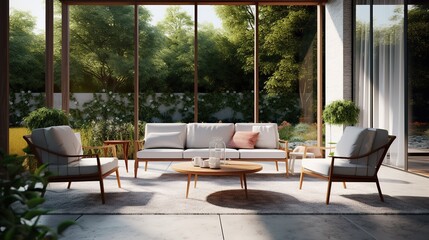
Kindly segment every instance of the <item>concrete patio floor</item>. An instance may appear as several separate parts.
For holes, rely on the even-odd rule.
[[[349,215],[345,214],[320,215],[304,214],[268,215],[258,214],[203,214],[197,215],[183,214],[153,214],[131,215],[103,214],[93,215],[47,215],[42,217],[41,223],[51,226],[55,226],[60,222],[66,220],[74,220],[77,224],[68,229],[61,239],[172,239],[195,239],[206,240],[215,239],[220,240],[224,239],[229,240],[241,239],[250,240],[255,239],[259,240],[272,239],[410,239],[428,239],[429,233],[429,214],[415,214],[411,215],[403,214],[353,214]],[[410,188],[406,194],[415,195],[414,189]],[[300,163],[295,166],[295,171],[299,172]],[[429,187],[429,178],[422,178],[427,182]],[[413,177],[413,173],[405,173],[411,177]],[[124,165],[122,160],[120,164]]]
[[[429,215],[50,215],[43,218],[43,223],[55,225],[64,220],[76,220],[77,224],[66,231],[62,239],[181,239],[228,240],[243,239],[247,240],[284,239],[411,239],[428,239],[429,233]]]

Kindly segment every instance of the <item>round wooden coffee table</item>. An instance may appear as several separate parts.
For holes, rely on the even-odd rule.
[[[244,183],[244,187],[246,198],[248,198],[246,177],[246,174],[253,173],[257,172],[262,170],[262,166],[258,164],[254,163],[247,162],[241,161],[228,161],[226,165],[222,164],[219,169],[203,168],[199,167],[194,167],[192,163],[190,162],[185,162],[173,165],[172,168],[176,171],[180,173],[187,174],[188,177],[187,182],[186,194],[186,198],[188,198],[189,190],[190,183],[192,175],[196,175],[194,179],[195,183],[194,187],[196,186],[198,175],[223,176],[229,176],[236,175],[240,177],[241,184],[242,188]]]

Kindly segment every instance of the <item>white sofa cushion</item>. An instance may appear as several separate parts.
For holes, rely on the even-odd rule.
[[[276,126],[270,125],[272,126],[253,126],[252,129],[253,132],[259,132],[259,136],[257,141],[255,145],[256,148],[263,148],[274,149],[278,148],[278,139],[276,134],[278,134]]]
[[[54,126],[48,128],[36,129],[32,131],[32,139],[33,143],[37,145],[48,149],[54,152],[65,155],[79,155],[83,154],[81,140],[77,138],[81,135],[76,135],[73,131],[69,126]],[[63,157],[48,153],[43,151],[39,151],[40,156],[44,163],[65,165],[79,160],[79,157]]]
[[[137,152],[137,158],[145,159],[146,158],[156,158],[175,159],[182,159],[183,157],[183,149],[145,149]]]
[[[148,134],[147,134],[145,138],[144,148],[146,149],[153,148],[174,148],[183,149],[184,147],[183,143],[182,134],[179,132],[152,132]]]
[[[177,148],[184,148],[186,140],[186,124],[184,123],[147,123],[145,126],[145,141],[150,133],[167,133],[178,132],[180,133],[178,137],[175,137],[175,142],[173,145],[177,146]],[[169,142],[170,145],[173,142]],[[178,146],[180,145],[181,147]]]
[[[334,166],[334,174],[338,175],[361,176],[369,176],[375,174],[375,168],[369,168],[365,165],[358,164],[354,164],[344,159],[335,159]],[[306,158],[302,160],[302,167],[309,170],[319,173],[327,177],[329,174],[331,162],[331,158],[322,159],[314,158]]]
[[[31,140],[35,145],[48,149],[48,145],[47,144],[45,135],[44,128],[37,128],[39,129],[34,129],[31,134]],[[39,160],[42,161],[43,163],[47,163],[50,161],[48,161],[51,154],[50,154],[45,151],[43,151],[38,148],[36,148],[37,153],[41,159]]]
[[[350,157],[354,157],[368,153],[371,149],[373,141],[375,134],[373,131],[369,131],[368,129],[359,127],[348,126],[346,127],[342,136],[336,146],[334,156]]]
[[[276,149],[239,149],[240,157],[240,159],[249,159],[258,158],[265,159],[263,158],[272,159],[277,159],[282,160],[286,159],[286,152],[282,150]]]
[[[370,129],[368,130],[375,131],[375,135],[371,150],[374,150],[388,143],[389,140],[388,135],[388,131],[384,129]],[[369,163],[369,166],[374,167],[376,167],[379,161],[381,161],[384,159],[380,159],[383,153],[384,149],[382,149],[370,155],[368,159]]]
[[[68,176],[75,175],[90,174],[94,174],[98,173],[97,158],[84,158],[79,161],[72,162],[68,165],[49,165],[47,169],[56,176]],[[118,159],[115,157],[100,157],[100,161],[102,174],[104,174],[118,166]]]
[[[209,148],[197,148],[195,149],[186,149],[183,153],[183,158],[188,159],[193,158],[191,157],[199,156],[203,158],[208,158],[210,154],[210,152]],[[237,149],[226,148],[225,151],[226,154],[226,158],[237,159],[239,158],[239,153]]]
[[[209,148],[209,143],[216,138],[222,140],[226,145],[230,140],[234,133],[234,123],[187,123],[187,129],[186,146],[188,149],[193,148]]]

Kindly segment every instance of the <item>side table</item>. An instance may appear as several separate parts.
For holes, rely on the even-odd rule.
[[[289,157],[290,162],[289,165],[290,169],[289,170],[292,175],[294,175],[294,168],[295,160],[298,159],[302,159],[304,155],[304,152],[289,152]],[[314,153],[307,152],[306,155],[307,158],[313,158],[315,157]]]
[[[128,154],[130,142],[129,140],[106,140],[102,142],[104,143],[102,144],[107,145],[122,145],[123,149],[124,157],[126,168],[127,174],[128,172]]]

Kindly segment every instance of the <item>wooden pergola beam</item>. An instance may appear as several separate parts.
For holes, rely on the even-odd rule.
[[[252,1],[246,0],[194,0],[196,1],[182,0],[175,1],[169,0],[156,0],[158,1],[150,0],[88,0],[59,0],[63,3],[74,5],[137,5],[196,5],[194,4],[203,5],[241,5],[245,4],[249,5],[253,5],[257,4],[262,5],[323,5],[329,0],[256,0]]]

